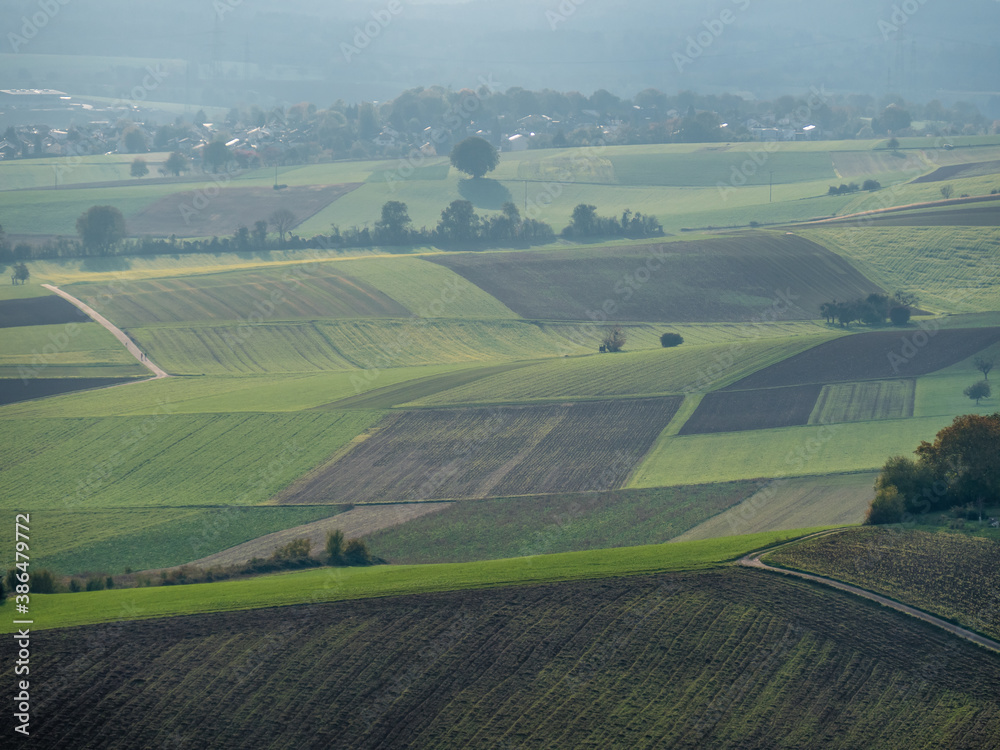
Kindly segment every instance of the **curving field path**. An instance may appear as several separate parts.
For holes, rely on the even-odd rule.
[[[962,638],[994,651],[1000,652],[1000,643],[918,609],[866,590],[840,581],[793,570],[769,566],[761,561],[760,557],[775,550],[771,548],[763,551],[751,553],[738,560],[737,564],[746,567],[759,569],[794,577],[828,586],[870,600],[938,627]],[[801,542],[806,539],[827,534],[838,533],[843,530],[832,530],[803,537],[791,543]]]
[[[137,344],[122,331],[99,313],[82,301],[53,285],[49,284],[42,284],[41,286],[53,292],[71,303],[114,335],[119,342],[123,344],[128,352],[154,375],[154,379],[159,379],[169,377],[168,373],[144,356]]]

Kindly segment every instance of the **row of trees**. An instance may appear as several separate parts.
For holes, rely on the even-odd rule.
[[[870,326],[883,325],[888,318],[894,326],[905,326],[912,316],[912,309],[918,302],[917,296],[901,291],[896,291],[892,296],[873,292],[865,298],[847,302],[832,301],[820,305],[820,313],[828,323],[836,323],[843,327],[848,327],[855,322]]]
[[[839,186],[830,186],[828,190],[828,195],[843,195],[856,193],[862,190],[870,192],[874,192],[880,190],[882,186],[879,181],[872,179],[868,179],[860,186],[854,182],[847,184],[842,184]]]

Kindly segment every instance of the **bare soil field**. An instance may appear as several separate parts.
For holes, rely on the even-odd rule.
[[[107,387],[132,382],[134,378],[41,378],[33,379],[5,378],[0,380],[0,405],[16,403],[44,397],[79,391]]]
[[[91,320],[80,309],[64,299],[55,295],[47,295],[20,299],[0,300],[0,328],[40,325],[52,325],[77,322],[87,322]]]
[[[918,327],[859,334],[834,339],[757,372],[723,389],[733,391],[820,383],[824,384],[868,380],[910,378],[928,374],[954,364],[1000,341],[1000,328],[948,329],[935,330],[928,324],[927,331]]]
[[[604,247],[524,253],[473,253],[443,254],[427,258],[454,270],[501,301],[525,319],[700,322],[735,322],[766,319],[778,309],[782,320],[813,320],[819,316],[819,305],[831,299],[849,299],[866,296],[877,288],[843,259],[819,245],[794,235],[753,232],[735,236],[633,247]]]
[[[164,197],[127,218],[130,234],[166,237],[201,237],[231,235],[240,225],[252,228],[255,221],[267,219],[276,209],[288,209],[294,213],[299,224],[339,198],[359,187],[362,183],[351,183],[334,185],[291,186],[281,190],[260,187],[248,188],[226,187],[220,188],[209,179],[201,190],[185,191]]]
[[[145,747],[312,748],[664,748],[862,747],[967,750],[1000,746],[1000,659],[948,635],[867,602],[758,571],[735,569],[714,572],[644,576],[287,607],[31,632],[32,740],[40,747],[128,749]],[[2,639],[3,682],[14,684],[15,638]]]
[[[352,449],[293,485],[276,500],[280,503],[357,503],[472,498],[616,489],[621,486],[678,409],[683,397],[519,407],[421,410],[388,415],[368,436],[355,442]]]
[[[717,391],[705,395],[695,412],[680,430],[679,435],[689,435],[766,429],[806,425],[823,388],[819,383],[789,387],[739,391]]]
[[[931,173],[915,179],[912,183],[929,183],[963,178],[976,177],[1000,173],[1000,160],[995,160],[943,166]]]

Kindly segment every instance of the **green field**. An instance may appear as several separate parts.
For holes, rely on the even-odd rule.
[[[804,525],[854,525],[863,521],[874,494],[873,486],[876,474],[856,474],[774,480],[767,484],[757,493],[734,507],[725,510],[679,536],[672,541],[687,541],[800,527]]]
[[[374,552],[393,563],[417,564],[443,562],[460,562],[659,543],[672,539],[707,518],[751,496],[761,485],[755,482],[736,482],[730,484],[509,498],[498,498],[453,503],[440,512],[373,535],[369,541]]]
[[[224,374],[301,373],[351,369],[382,370],[430,365],[457,364],[469,365],[579,354],[595,350],[604,331],[594,324],[536,323],[514,320],[357,320],[223,325],[181,325],[138,328],[130,331],[150,358],[172,374]],[[655,339],[651,331],[644,338],[651,344]]]
[[[376,390],[398,389],[404,399],[407,392],[419,392],[420,384],[433,380],[440,383],[459,382],[473,376],[479,369],[461,365],[438,365],[434,366],[366,371],[319,372],[304,374],[192,377],[176,377],[148,381],[115,391],[112,397],[104,393],[80,394],[0,407],[0,418],[133,416],[161,413],[166,403],[174,414],[199,414],[253,412],[291,412],[323,407]],[[493,372],[493,368],[486,368],[485,373]]]
[[[269,507],[164,508],[95,508],[82,511],[60,509],[31,512],[31,528],[37,543],[32,546],[32,565],[53,570],[61,575],[93,573],[120,574],[128,569],[141,570],[175,566],[276,531],[325,518],[341,510],[330,506],[314,507],[300,506],[295,508]]]
[[[792,532],[785,531],[686,543],[564,553],[524,558],[450,564],[383,566],[367,568],[327,568],[212,583],[162,587],[121,589],[78,594],[32,595],[32,608],[38,630],[96,623],[292,605],[434,592],[563,581],[710,568],[748,553],[821,529],[809,529]],[[0,621],[0,632],[12,632],[10,621]]]
[[[918,295],[920,306],[926,309],[954,313],[1000,310],[1000,229],[985,227],[910,227],[880,228],[865,228],[810,229],[803,233],[848,259],[872,280],[887,289],[902,289]]]
[[[950,417],[925,417],[921,418],[819,426],[794,427],[733,433],[669,437],[661,437],[626,486],[636,488],[729,481],[764,477],[775,478],[871,471],[880,468],[890,456],[912,453],[921,440],[932,440],[937,432],[952,421]]]
[[[914,416],[915,381],[911,380],[873,381],[858,383],[842,383],[824,386],[808,424],[829,424],[847,422],[860,422],[882,419],[900,419]]]
[[[810,540],[781,549],[765,556],[766,562],[807,571],[849,582],[939,615],[994,638],[1000,636],[1000,542],[993,540],[942,531],[934,534],[905,528],[872,528],[866,527]]]
[[[131,356],[110,333],[96,323],[24,326],[12,328],[0,328],[0,377],[12,378],[105,377],[128,377],[145,375],[149,372]]]
[[[754,372],[837,336],[828,334],[799,336],[785,339],[744,339],[726,344],[682,346],[676,348],[589,356],[551,361],[487,378],[419,400],[414,405],[520,402],[569,398],[599,398],[666,394],[708,390],[724,387]]]
[[[892,188],[892,203],[901,204],[940,198],[938,183],[908,184],[937,166],[917,149],[898,159],[885,150],[872,151],[878,143],[853,141],[839,143],[748,144],[736,146],[629,146],[504,154],[499,168],[492,174],[497,194],[520,205],[527,200],[535,217],[548,222],[558,231],[568,223],[573,207],[581,202],[597,205],[605,215],[618,215],[627,208],[658,216],[670,233],[693,227],[747,226],[751,222],[780,223],[882,207],[887,199],[879,193],[826,197],[827,186],[851,179],[876,178]],[[328,232],[332,223],[344,227],[375,223],[386,200],[404,200],[415,225],[434,227],[447,203],[469,196],[483,213],[499,208],[496,196],[480,199],[453,169],[449,171],[447,159],[439,156],[406,180],[398,176],[399,160],[337,163],[283,168],[278,178],[287,185],[365,183],[302,223],[296,230],[302,237]],[[73,188],[73,184],[125,178],[123,161],[133,158],[116,155],[68,161],[60,190],[5,191],[0,200],[5,226],[9,232],[73,235],[75,218],[92,204],[111,204],[121,209],[127,218],[165,195],[213,184],[210,179],[153,184],[135,180],[130,188]],[[38,166],[18,161],[0,166],[5,183],[20,187],[54,185],[53,158]],[[952,180],[957,193],[984,194],[997,185],[996,175]],[[233,176],[232,187],[269,187],[275,178],[272,170],[260,169]],[[991,156],[991,139],[984,140],[990,147],[934,155],[939,165],[958,158],[975,160]],[[750,162],[748,178],[733,174]]]
[[[2,421],[6,438],[0,458],[3,506],[11,510],[24,508],[25,499],[30,497],[31,509],[79,509],[109,507],[155,507],[260,504],[324,460],[377,421],[379,412],[314,412],[303,414],[172,415],[168,404],[157,414],[141,417],[7,419]]]

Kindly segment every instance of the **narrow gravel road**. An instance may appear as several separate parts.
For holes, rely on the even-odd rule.
[[[167,378],[169,374],[147,358],[143,358],[143,354],[137,345],[121,330],[88,305],[64,291],[53,285],[47,284],[40,285],[62,297],[80,309],[87,315],[114,335],[136,359],[154,375],[154,379]]]
[[[739,565],[794,577],[822,584],[878,603],[936,626],[953,634],[996,652],[1000,652],[1000,643],[918,609],[843,582],[797,571],[769,566],[759,559],[762,555],[772,552],[774,548],[750,554],[737,561]],[[816,536],[834,532],[822,532]]]

